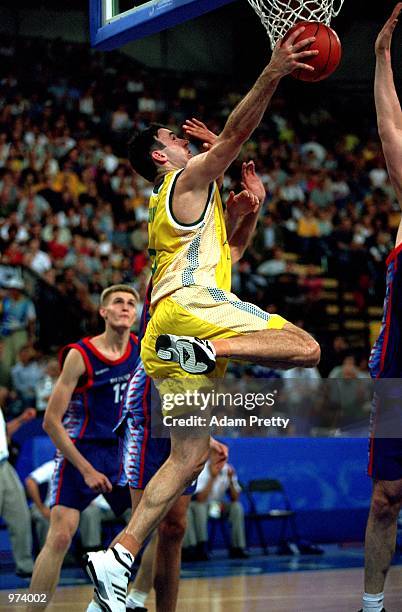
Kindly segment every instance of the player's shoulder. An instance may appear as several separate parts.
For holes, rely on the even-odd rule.
[[[388,256],[386,260],[386,265],[388,266],[392,263],[396,261],[398,262],[402,262],[402,242],[398,243],[400,244],[397,243],[395,247],[391,251]]]
[[[85,356],[82,345],[79,341],[75,343],[71,343],[62,348],[59,354],[59,360],[62,373],[67,373],[76,374],[79,376],[85,373],[86,369]]]

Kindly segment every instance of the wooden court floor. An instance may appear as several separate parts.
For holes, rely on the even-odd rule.
[[[179,602],[177,612],[357,612],[360,606],[363,573],[361,568],[343,570],[296,572],[218,578],[188,579],[181,581]],[[84,612],[93,591],[89,586],[59,588],[51,605],[46,609],[50,612]],[[402,567],[392,567],[387,580],[386,591],[386,612],[402,612]],[[20,606],[6,605],[0,605],[0,611],[25,610]],[[155,612],[153,596],[147,604],[149,612]],[[0,602],[4,603],[4,591],[0,595]]]

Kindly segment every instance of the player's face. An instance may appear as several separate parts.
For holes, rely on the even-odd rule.
[[[173,132],[166,128],[160,128],[158,132],[158,139],[165,147],[162,151],[167,157],[168,161],[177,167],[184,167],[192,156],[189,146],[189,140],[184,138],[180,138]]]
[[[132,294],[125,292],[114,292],[109,298],[105,306],[100,311],[106,323],[112,327],[116,328],[131,329],[136,319],[136,300]]]

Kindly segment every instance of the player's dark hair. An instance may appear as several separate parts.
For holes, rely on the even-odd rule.
[[[128,158],[131,165],[134,170],[150,182],[154,182],[157,174],[157,167],[152,159],[151,154],[152,150],[166,148],[160,141],[155,140],[158,134],[159,129],[166,127],[156,123],[152,123],[149,127],[142,131],[133,134],[128,143]]]

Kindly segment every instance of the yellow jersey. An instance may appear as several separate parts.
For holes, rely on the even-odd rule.
[[[200,218],[194,224],[182,224],[174,217],[172,204],[174,189],[178,178],[184,169],[167,173],[159,186],[155,186],[149,202],[149,252],[152,264],[152,277],[153,287],[151,299],[151,310],[162,299],[185,287],[197,286],[220,289],[230,291],[231,283],[231,260],[230,249],[227,238],[223,206],[216,182],[211,183],[206,204]]]

